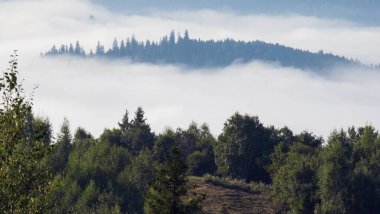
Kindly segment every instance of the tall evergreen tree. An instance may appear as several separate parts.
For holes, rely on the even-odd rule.
[[[129,114],[128,110],[126,110],[124,115],[123,116],[122,121],[119,123],[118,124],[120,128],[120,130],[124,133],[126,133],[130,127]]]
[[[131,147],[134,154],[138,154],[137,153],[145,148],[150,149],[152,148],[154,143],[155,137],[155,135],[151,130],[150,126],[146,122],[145,114],[142,108],[138,107],[137,111],[135,112],[135,116],[133,120],[131,121],[129,131],[127,132],[127,136],[128,140],[131,144]]]
[[[72,148],[72,135],[71,137],[69,122],[67,118],[65,118],[63,122],[57,137],[57,141],[53,148],[53,150],[50,156],[49,157],[49,164],[54,175],[60,172],[64,169],[67,164],[70,152]]]
[[[112,49],[112,53],[114,56],[118,56],[120,52],[120,50],[118,42],[116,38],[115,38],[113,42]]]
[[[68,52],[70,55],[74,55],[75,53],[73,45],[70,43],[69,47]]]
[[[188,30],[185,30],[184,36],[184,40],[189,40],[190,39]]]
[[[104,48],[105,47],[101,45],[99,41],[96,48],[96,50],[95,54],[99,56],[101,56],[105,54]]]
[[[145,213],[150,214],[150,213],[154,214],[158,213],[167,214],[175,214],[192,213],[196,210],[199,210],[199,206],[195,203],[185,204],[181,199],[181,197],[185,196],[187,192],[186,168],[185,164],[181,159],[181,155],[179,149],[177,145],[172,145],[169,155],[170,159],[160,167],[157,176],[157,180],[152,186],[149,190],[145,201],[144,208]]]
[[[80,56],[80,55],[84,55],[84,53],[82,52],[84,52],[79,43],[79,41],[77,41],[75,45],[74,52],[74,54]]]
[[[175,32],[173,31],[171,31],[169,38],[169,44],[172,46],[174,46],[176,41]]]

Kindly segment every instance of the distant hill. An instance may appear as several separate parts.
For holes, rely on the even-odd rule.
[[[153,10],[197,10],[201,9],[224,10],[233,11],[238,13],[255,14],[253,13],[268,14],[293,14],[295,13],[310,16],[314,16],[337,19],[345,19],[372,25],[376,25],[380,24],[380,19],[378,19],[378,14],[380,14],[380,1],[376,0],[301,0],[303,1],[295,0],[194,0],[190,1],[184,0],[127,0],[90,0],[93,2],[107,7],[112,10],[117,11],[131,13],[144,13]]]
[[[316,53],[284,46],[283,45],[267,43],[262,41],[254,41],[248,42],[229,39],[215,41],[211,40],[204,41],[190,38],[187,30],[183,36],[176,37],[174,31],[168,36],[163,37],[160,42],[154,42],[148,41],[144,42],[138,41],[133,37],[121,42],[115,40],[111,49],[107,50],[99,42],[94,52],[85,52],[78,41],[75,45],[70,44],[68,45],[54,46],[43,56],[63,56],[67,55],[90,58],[99,57],[113,59],[119,59],[126,58],[135,62],[163,64],[173,64],[187,66],[193,68],[201,68],[224,67],[236,63],[246,63],[254,60],[258,60],[283,66],[312,70],[318,72],[325,72],[336,66],[363,66],[357,61],[321,51]]]

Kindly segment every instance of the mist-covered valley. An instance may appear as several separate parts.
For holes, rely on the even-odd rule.
[[[378,113],[380,106],[380,31],[378,15],[380,3],[370,0],[359,1],[325,0],[318,1],[268,0],[153,1],[87,0],[0,0],[0,169],[0,213],[115,213],[178,214],[209,213],[349,213],[380,213],[380,187],[380,117]]]
[[[20,68],[29,67],[28,72],[23,72],[30,89],[37,82],[39,86],[35,93],[35,101],[36,113],[42,116],[48,116],[54,124],[60,124],[65,116],[71,119],[73,126],[83,126],[95,134],[101,133],[105,127],[114,127],[125,109],[133,110],[142,105],[148,116],[148,121],[157,132],[164,130],[169,123],[173,128],[185,127],[192,121],[200,123],[206,122],[210,125],[212,132],[216,135],[220,133],[224,120],[236,111],[257,114],[268,125],[282,126],[287,125],[296,131],[311,130],[317,134],[325,136],[334,128],[345,128],[352,125],[367,124],[376,125],[380,122],[376,116],[379,100],[377,79],[379,75],[376,71],[354,70],[347,68],[338,69],[326,77],[314,73],[257,62],[232,65],[228,67],[211,70],[196,69],[192,70],[170,65],[162,66],[117,60],[110,62],[106,60],[67,58],[46,59],[37,58],[28,64],[24,61]]]
[[[376,116],[376,111],[379,106],[376,80],[378,75],[375,70],[352,68],[347,66],[331,68],[326,75],[322,76],[299,69],[284,67],[275,63],[255,61],[244,64],[236,63],[223,68],[197,69],[174,65],[161,65],[136,63],[126,60],[86,60],[68,57],[58,59],[40,58],[39,53],[46,51],[54,44],[81,42],[86,50],[95,49],[97,42],[102,41],[106,49],[112,47],[112,42],[115,38],[120,41],[132,35],[141,41],[148,40],[157,41],[173,29],[177,32],[188,30],[193,38],[210,39],[224,39],[229,38],[245,41],[258,40],[282,44],[292,47],[315,52],[321,50],[349,58],[356,59],[367,65],[380,63],[380,52],[376,47],[379,42],[379,28],[363,26],[343,20],[284,14],[272,15],[238,14],[208,10],[163,12],[157,11],[147,15],[128,15],[113,12],[87,1],[75,1],[73,8],[72,1],[1,1],[1,18],[13,21],[1,22],[3,31],[0,42],[2,49],[1,55],[4,59],[14,49],[19,50],[21,72],[30,90],[35,84],[40,87],[35,91],[36,109],[37,113],[50,118],[56,128],[66,115],[75,126],[86,126],[94,135],[99,134],[105,125],[112,127],[126,108],[134,109],[138,106],[144,107],[154,130],[161,131],[167,125],[184,127],[192,121],[208,123],[214,134],[219,134],[225,118],[237,111],[259,115],[265,123],[277,126],[287,125],[299,131],[306,129],[325,136],[333,129],[356,125],[371,124],[376,125],[380,123],[380,118]],[[6,67],[6,59],[0,65]]]

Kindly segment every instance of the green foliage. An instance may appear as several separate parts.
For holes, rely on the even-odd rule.
[[[379,170],[380,164],[379,159],[380,146],[378,133],[370,126],[358,128],[357,132],[353,127],[346,132],[342,131],[338,132],[333,132],[329,138],[328,144],[323,151],[322,160],[323,165],[320,169],[319,176],[319,184],[320,188],[319,192],[321,201],[318,211],[321,213],[358,213],[362,212],[369,213],[376,213],[380,208],[378,202],[380,198],[380,192],[378,191],[380,187]]]
[[[129,118],[129,114],[127,109],[122,119],[121,123],[118,123],[121,132],[126,133],[128,130],[130,126]]]
[[[314,213],[315,206],[320,201],[317,195],[318,187],[317,173],[318,165],[318,154],[319,150],[310,146],[300,143],[298,143],[291,146],[289,151],[285,155],[284,161],[274,174],[273,177],[273,183],[271,195],[275,205],[280,211],[287,211],[291,213]]]
[[[84,143],[86,139],[87,140],[90,140],[90,142],[93,138],[93,136],[83,128],[82,127],[78,127],[74,134],[74,138],[73,142],[74,144],[79,142]]]
[[[135,116],[133,120],[129,122],[128,115],[128,110],[124,115],[121,123],[119,123],[120,130],[122,134],[121,143],[127,148],[135,155],[141,151],[145,149],[150,149],[153,147],[155,139],[155,134],[151,130],[150,126],[146,122],[145,114],[142,108],[138,107],[137,111],[135,112]]]
[[[186,168],[185,164],[181,159],[180,149],[179,151],[178,145],[175,144],[171,146],[169,154],[165,156],[168,157],[167,161],[160,166],[159,167],[156,178],[157,178],[156,182],[150,188],[146,197],[144,207],[144,213],[178,214],[185,213],[192,213],[198,210],[199,206],[192,201],[185,205],[181,199],[187,194],[187,189]]]
[[[56,143],[54,144],[52,149],[49,155],[45,158],[44,162],[46,162],[44,164],[48,166],[54,175],[63,171],[67,164],[68,160],[72,147],[72,137],[70,132],[69,121],[65,118],[58,134]]]
[[[194,122],[190,124],[187,130],[178,129],[176,133],[176,140],[179,144],[180,150],[182,155],[182,159],[186,162],[188,169],[188,174],[196,176],[201,176],[205,174],[214,174],[217,167],[215,161],[215,157],[213,145],[217,142],[210,132],[208,127],[205,123],[200,127]]]
[[[103,142],[108,142],[114,145],[123,146],[124,146],[122,142],[123,142],[123,140],[122,131],[118,129],[105,129],[103,132],[103,133],[99,138],[100,141]]]
[[[351,196],[350,197],[351,187],[350,175],[353,167],[352,160],[352,146],[349,142],[349,140],[345,132],[343,130],[339,132],[333,132],[329,138],[328,143],[322,154],[322,165],[319,172],[319,180],[321,204],[319,209],[323,213],[348,213]]]
[[[52,187],[47,196],[48,200],[48,204],[46,208],[46,213],[50,212],[51,213],[68,213],[73,211],[73,208],[77,199],[80,195],[82,190],[81,189],[77,182],[61,175],[54,176],[52,183]]]
[[[196,151],[190,155],[187,159],[188,169],[188,173],[191,175],[197,176],[201,176],[208,173],[214,173],[216,169],[215,164],[215,162],[213,158],[213,154],[207,153],[207,151]]]
[[[132,160],[130,164],[126,166],[124,170],[119,174],[118,178],[118,182],[126,184],[130,184],[136,187],[138,191],[141,199],[145,198],[147,192],[154,179],[153,159],[151,155],[149,150],[143,150],[136,156]]]
[[[268,166],[267,165],[267,169],[273,179],[275,173],[279,172],[278,171],[282,166],[285,162],[287,157],[287,153],[289,152],[291,146],[296,142],[296,138],[293,133],[289,128],[285,127],[278,130],[274,130],[272,133],[272,137],[274,137],[278,143],[274,148],[273,152],[270,156],[271,160],[272,163]]]
[[[159,163],[163,163],[169,160],[170,157],[168,155],[170,154],[166,151],[169,151],[172,146],[176,143],[176,138],[175,134],[172,129],[168,129],[158,136],[156,141],[154,145],[153,152],[154,159]]]
[[[78,128],[72,138],[68,120],[65,119],[55,142],[52,142],[52,128],[48,119],[34,117],[31,110],[32,102],[26,99],[22,86],[18,79],[16,54],[10,61],[10,67],[0,80],[0,91],[2,96],[0,107],[0,213],[144,213],[192,213],[200,211],[200,197],[188,197],[187,175],[204,177],[191,177],[226,188],[265,194],[269,192],[276,211],[291,213],[377,213],[380,208],[380,136],[372,126],[368,126],[332,132],[324,146],[323,139],[308,132],[295,134],[288,128],[264,127],[257,117],[235,113],[224,125],[223,132],[216,141],[206,125],[199,126],[192,122],[187,129],[167,130],[156,136],[146,121],[145,114],[142,108],[138,108],[133,119],[129,120],[127,111],[119,124],[119,128],[107,129],[97,139],[83,128]]]
[[[353,182],[354,182],[353,186],[356,202],[354,203],[353,210],[357,212],[363,211],[368,213],[372,213],[380,210],[380,204],[377,202],[380,201],[380,137],[378,133],[374,128],[370,126],[360,128],[356,131],[359,138],[357,142],[354,145],[354,160],[356,164],[355,166]]]
[[[150,141],[154,140],[154,133],[151,133],[149,126],[145,122],[142,109],[140,107],[136,113],[136,117],[130,125],[127,118],[124,121],[124,125],[122,129],[105,129],[102,135],[97,140],[83,128],[78,128],[75,133],[71,144],[71,137],[67,121],[62,127],[57,142],[54,146],[49,160],[52,164],[55,171],[56,176],[53,183],[53,189],[49,194],[49,198],[53,198],[49,203],[49,210],[63,212],[86,213],[99,213],[103,212],[108,213],[139,213],[143,212],[144,199],[150,186],[154,179],[153,168],[153,160],[148,146],[141,146],[139,150],[133,150],[138,147],[132,146],[132,142],[139,144],[147,139]],[[59,198],[63,198],[62,203],[58,204],[53,201]],[[148,134],[152,138],[145,138]]]
[[[51,144],[52,134],[52,126],[48,118],[38,118],[40,117],[33,119],[32,129],[33,127],[33,141],[38,141],[44,143],[45,146],[49,146]]]
[[[233,178],[244,179],[248,181],[258,181],[269,182],[270,180],[269,174],[264,167],[270,163],[270,155],[273,150],[274,142],[271,137],[271,131],[263,126],[257,117],[246,115],[241,115],[237,113],[228,119],[224,126],[223,133],[219,136],[217,144],[215,148],[216,152],[216,159],[219,173],[224,176],[229,176]]]
[[[10,67],[3,75],[0,79],[0,90],[2,97],[0,108],[0,205],[0,211],[7,213],[25,213],[29,212],[36,213],[41,212],[45,205],[45,194],[48,189],[49,174],[45,169],[39,166],[41,160],[47,152],[46,146],[43,141],[44,135],[34,135],[36,138],[31,138],[33,135],[27,125],[28,118],[31,114],[31,109],[32,103],[25,98],[23,87],[18,78],[18,73],[17,69],[18,63],[16,53],[11,56]],[[38,129],[35,131],[40,131],[45,129]]]

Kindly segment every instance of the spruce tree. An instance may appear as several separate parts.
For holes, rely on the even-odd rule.
[[[160,166],[157,174],[157,178],[156,182],[152,185],[147,194],[144,206],[145,213],[150,214],[154,214],[158,213],[165,214],[175,214],[192,213],[199,209],[198,203],[192,201],[188,204],[182,203],[184,202],[180,199],[185,196],[188,192],[186,175],[186,167],[185,163],[181,159],[180,149],[179,151],[178,145],[174,144],[170,150],[170,157],[168,161],[161,166]]]
[[[146,148],[146,149],[150,149],[152,148],[154,143],[155,135],[151,130],[150,126],[146,122],[145,114],[143,109],[140,106],[136,111],[134,119],[130,122],[130,127],[127,133],[128,142],[130,142],[132,151],[135,154]]]
[[[53,174],[57,174],[58,173],[64,169],[68,161],[69,156],[72,146],[71,141],[72,143],[72,137],[70,131],[69,123],[68,119],[65,118],[58,135],[56,144],[54,145],[52,153],[49,157],[49,163],[48,163],[51,167],[52,172]]]
[[[124,133],[126,133],[130,126],[129,117],[129,113],[127,109],[123,117],[121,122],[119,123],[118,124],[120,128],[120,130]]]

